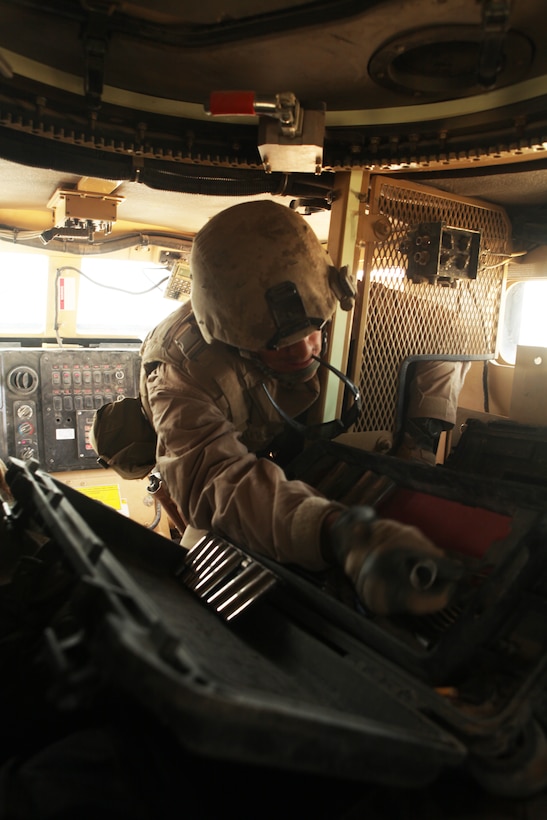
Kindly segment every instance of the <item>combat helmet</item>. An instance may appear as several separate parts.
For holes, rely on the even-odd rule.
[[[345,270],[336,268],[311,227],[301,215],[287,206],[266,199],[231,206],[213,217],[195,236],[190,259],[192,282],[192,306],[201,332],[206,342],[219,341],[243,350],[276,349],[297,341],[323,326],[332,317],[338,301],[346,311],[352,308],[355,290]]]

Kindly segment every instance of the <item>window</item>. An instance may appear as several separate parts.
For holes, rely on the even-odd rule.
[[[547,279],[519,282],[510,286],[506,295],[505,311],[500,346],[500,355],[504,361],[510,364],[515,364],[517,345],[522,345],[547,347],[547,325],[545,318],[547,307]]]
[[[93,335],[144,339],[145,335],[163,318],[175,310],[179,305],[176,300],[164,298],[164,291],[170,274],[164,267],[126,260],[85,259],[81,261],[76,329],[79,335]]]
[[[46,326],[48,278],[48,258],[34,254],[14,253],[1,253],[0,288],[0,325],[3,335],[21,334],[26,335],[44,334]]]

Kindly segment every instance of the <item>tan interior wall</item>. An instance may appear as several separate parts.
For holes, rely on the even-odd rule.
[[[513,366],[503,365],[490,360],[487,364],[488,372],[488,384],[489,406],[488,410],[490,414],[509,418],[514,371]],[[460,395],[459,406],[478,412],[484,412],[483,369],[484,365],[483,361],[473,361]]]
[[[124,480],[112,469],[96,470],[65,471],[52,474],[55,478],[74,489],[79,491],[118,510],[119,513],[127,516],[145,527],[151,527],[161,511],[161,515],[154,531],[170,539],[169,522],[165,512],[158,508],[154,496],[147,492],[148,479],[136,480]]]

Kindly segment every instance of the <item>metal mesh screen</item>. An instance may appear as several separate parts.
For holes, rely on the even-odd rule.
[[[392,233],[385,241],[366,244],[364,264],[364,290],[358,347],[362,352],[362,357],[357,356],[352,378],[359,387],[363,398],[363,409],[354,427],[354,431],[395,430],[401,375],[407,368],[402,366],[416,356],[428,356],[465,359],[490,358],[495,354],[497,332],[506,260],[509,251],[510,225],[503,209],[435,191],[416,184],[376,176],[372,181],[369,207],[370,217],[381,214],[389,218]],[[450,227],[480,232],[479,264],[476,279],[458,279],[453,286],[412,282],[406,275],[408,259],[403,246],[411,229],[423,222],[440,222]]]

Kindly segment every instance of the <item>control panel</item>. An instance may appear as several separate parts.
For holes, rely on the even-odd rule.
[[[24,460],[37,459],[43,469],[51,472],[98,468],[96,454],[89,442],[89,435],[95,411],[104,404],[138,394],[139,358],[137,351],[129,350],[69,349],[32,349],[19,348],[0,350],[0,409],[2,416],[0,436],[0,457],[14,456]]]

